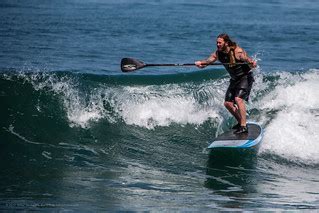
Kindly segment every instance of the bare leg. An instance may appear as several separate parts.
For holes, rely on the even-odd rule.
[[[246,126],[246,110],[245,101],[242,99],[238,97],[235,97],[235,103],[237,104],[238,108],[238,109],[237,113],[239,114],[240,122],[239,122],[241,126]]]
[[[238,108],[234,105],[234,102],[225,101],[224,104],[224,105],[227,109],[236,119],[239,124],[241,124],[241,116],[240,116]]]

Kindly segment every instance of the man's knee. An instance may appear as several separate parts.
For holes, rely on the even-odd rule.
[[[226,108],[230,108],[233,107],[234,103],[232,102],[226,101],[225,100],[224,105]]]
[[[244,103],[244,100],[242,98],[236,97],[235,96],[235,101],[237,105],[240,104]]]

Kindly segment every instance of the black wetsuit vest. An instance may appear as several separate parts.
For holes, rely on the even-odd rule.
[[[248,74],[251,69],[248,64],[237,65],[231,66],[228,64],[223,65],[228,72],[231,77],[232,80],[237,80],[241,78],[243,76],[248,75]],[[221,63],[230,63],[230,59],[229,54],[222,51],[216,51],[218,59]],[[238,63],[244,63],[243,61],[235,59],[235,62]]]

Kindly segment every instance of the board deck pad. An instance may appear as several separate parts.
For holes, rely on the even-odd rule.
[[[213,140],[213,141],[208,147],[209,149],[218,148],[247,148],[252,147],[256,145],[261,141],[263,133],[261,126],[255,123],[247,123],[248,131],[248,135],[247,133],[239,134],[234,134],[235,130],[231,130],[224,133],[219,136]]]

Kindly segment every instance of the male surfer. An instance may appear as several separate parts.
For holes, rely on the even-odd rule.
[[[257,66],[257,62],[250,58],[245,51],[234,42],[230,38],[227,34],[220,34],[217,38],[216,42],[217,46],[217,50],[210,55],[207,59],[194,62],[198,68],[203,68],[210,64],[211,64],[218,60],[223,63],[225,68],[228,72],[231,78],[230,80],[230,84],[226,92],[224,105],[227,109],[236,119],[238,123],[231,128],[235,130],[234,134],[248,133],[248,129],[246,125],[246,110],[245,101],[248,101],[250,92],[254,81],[251,69]]]

